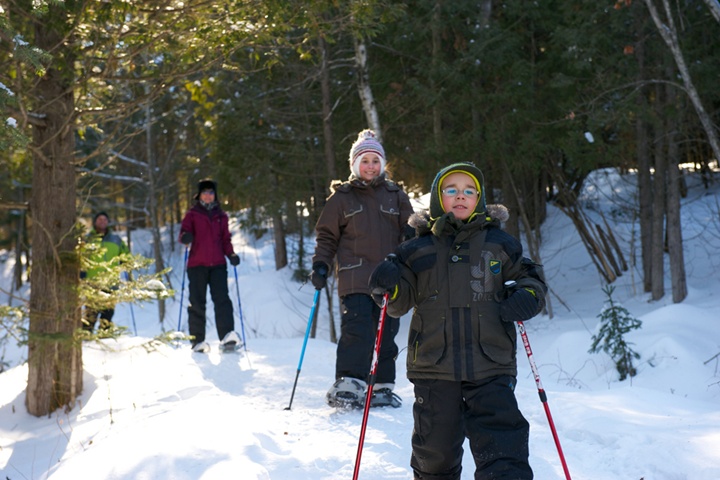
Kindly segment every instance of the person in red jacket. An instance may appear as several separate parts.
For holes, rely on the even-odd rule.
[[[226,256],[233,266],[237,266],[240,261],[232,246],[227,214],[222,210],[217,200],[217,183],[206,178],[198,183],[198,193],[194,196],[195,202],[183,218],[179,239],[185,246],[190,245],[187,267],[189,287],[188,323],[192,349],[197,352],[208,352],[210,348],[206,340],[206,304],[207,290],[209,286],[214,308],[217,333],[224,351],[238,349],[241,343],[240,337],[234,330],[233,306],[228,293]]]

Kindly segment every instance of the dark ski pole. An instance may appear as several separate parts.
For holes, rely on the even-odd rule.
[[[131,316],[133,327],[135,337],[136,335],[137,337],[137,331],[133,305],[131,301],[129,305],[130,307]],[[129,280],[129,276],[128,272],[124,272],[125,281],[128,282]]]
[[[571,480],[571,478],[565,459],[560,442],[552,417],[547,400],[547,396],[542,384],[534,359],[533,354],[524,325],[523,321],[517,321],[518,329],[520,333],[522,340],[537,387],[539,396],[544,408],[555,444],[559,455],[566,479]],[[512,280],[505,282],[506,289],[510,291],[516,286],[516,282]]]
[[[383,332],[387,309],[389,294],[385,293],[383,297],[383,301],[378,325],[376,338],[371,367],[368,384],[368,388],[366,396],[363,416],[353,476],[353,480],[357,480],[358,478],[366,429],[373,389],[375,383],[379,352],[382,340]]]
[[[184,292],[186,272],[187,266],[189,246],[186,246],[185,249],[183,266],[183,270],[181,286],[181,297],[180,302],[178,324],[177,331],[181,333],[181,322],[183,303]]]
[[[238,301],[238,307],[239,315],[241,326],[241,330],[243,345],[246,355],[247,353],[246,339],[245,337],[244,320],[242,310],[241,301],[238,278],[237,267],[233,266],[236,284],[236,290]]]
[[[316,310],[319,302],[320,290],[316,289],[313,302],[308,321],[305,334],[302,348],[299,360],[294,383],[289,404],[284,410],[291,410],[291,408],[298,380],[301,370],[305,352],[307,343],[311,329]]]

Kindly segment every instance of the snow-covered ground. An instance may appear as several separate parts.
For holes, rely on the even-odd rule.
[[[288,409],[314,294],[313,286],[292,281],[290,269],[275,271],[270,236],[254,242],[233,223],[233,244],[243,260],[238,268],[240,300],[231,266],[229,272],[230,291],[236,308],[236,328],[242,330],[236,306],[241,302],[247,352],[220,355],[210,307],[208,337],[214,350],[208,355],[190,353],[189,347],[148,346],[152,337],[186,323],[186,312],[180,312],[183,249],[168,254],[176,296],[169,304],[164,327],[159,323],[155,304],[119,305],[114,320],[130,329],[126,338],[84,344],[85,389],[76,408],[38,419],[26,413],[24,405],[27,372],[26,351],[9,343],[3,358],[13,366],[0,375],[0,470],[3,479],[210,479],[225,478],[295,480],[352,478],[363,412],[338,413],[324,404],[324,395],[333,381],[335,346],[329,340],[327,301],[321,294],[317,337],[308,341],[291,409]],[[717,187],[705,192],[691,176],[690,196],[683,201],[683,228],[689,295],[682,304],[672,304],[670,290],[659,302],[649,302],[636,268],[616,280],[614,298],[643,322],[642,329],[626,336],[640,356],[637,376],[620,383],[610,357],[588,353],[605,299],[602,282],[568,219],[552,206],[542,232],[542,258],[550,285],[553,319],[543,315],[525,323],[571,477],[576,480],[716,480],[720,478],[720,331],[718,320],[720,281],[720,218]],[[411,479],[412,386],[405,377],[404,350],[398,360],[397,392],[405,401],[400,409],[371,409],[358,476],[363,479]],[[565,477],[525,353],[519,351],[519,405],[531,424],[530,459],[537,480],[553,480]],[[637,245],[638,227],[620,201],[633,193],[633,183],[605,171],[596,174],[584,197],[592,215],[603,210],[627,256]],[[148,254],[150,238],[137,231],[133,237],[133,252]],[[12,257],[0,264],[0,287],[8,290]],[[474,466],[467,447],[462,478],[473,479]],[[408,322],[405,317],[397,340],[402,350],[405,345]]]

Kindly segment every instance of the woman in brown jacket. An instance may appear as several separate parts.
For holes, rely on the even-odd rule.
[[[334,181],[331,186],[332,192],[316,224],[316,245],[312,268],[311,281],[317,290],[324,288],[331,266],[335,267],[341,304],[341,334],[337,349],[335,381],[325,397],[329,406],[347,408],[363,408],[380,310],[371,297],[367,282],[373,269],[402,242],[407,221],[413,212],[408,196],[399,185],[386,178],[384,150],[372,130],[363,130],[353,145],[349,157],[351,175],[346,182]],[[376,378],[371,406],[401,406],[401,400],[393,391],[395,379],[395,359],[399,350],[394,340],[399,328],[399,319],[387,317],[378,359]]]

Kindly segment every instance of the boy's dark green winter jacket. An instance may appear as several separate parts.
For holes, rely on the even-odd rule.
[[[487,215],[476,215],[468,223],[458,222],[450,212],[432,221],[429,216],[414,215],[411,221],[419,236],[400,245],[396,252],[400,262],[402,275],[396,295],[389,303],[387,313],[398,318],[414,308],[409,334],[407,365],[408,378],[439,379],[453,381],[475,381],[502,374],[517,376],[517,337],[514,324],[501,320],[499,302],[502,298],[504,281],[517,280],[518,287],[532,289],[538,301],[538,313],[542,310],[547,289],[541,267],[523,256],[521,242],[500,228],[500,222],[507,219],[507,209],[500,205],[487,205]]]

